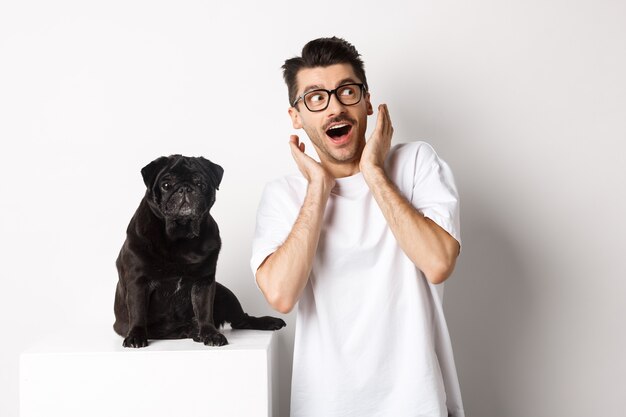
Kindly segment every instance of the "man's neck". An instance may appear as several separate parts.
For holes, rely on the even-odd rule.
[[[360,172],[360,168],[359,164],[361,159],[357,159],[357,160],[345,163],[330,163],[322,161],[322,166],[335,178],[342,178],[354,175]]]
[[[320,157],[320,161],[323,167],[335,178],[342,178],[354,175],[360,172],[360,161],[366,142],[364,137],[359,143],[359,147],[353,159],[348,161],[338,161],[320,153],[319,149],[315,148]]]

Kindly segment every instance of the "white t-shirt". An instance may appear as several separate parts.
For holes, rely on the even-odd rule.
[[[431,285],[400,248],[361,173],[338,179],[326,206],[321,234],[310,277],[297,306],[291,401],[291,417],[369,417],[373,416],[412,417],[465,417],[449,335],[442,308],[443,285]],[[386,162],[386,172],[402,193],[423,215],[433,220],[460,242],[458,196],[451,171],[426,142],[416,142],[392,147]],[[287,176],[266,185],[258,210],[251,266],[254,274],[263,261],[285,241],[302,207],[307,187],[307,181],[301,176]]]

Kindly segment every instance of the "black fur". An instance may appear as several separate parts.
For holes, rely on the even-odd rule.
[[[227,344],[227,339],[217,330],[228,321],[234,329],[276,330],[285,326],[285,321],[272,317],[253,317],[245,314],[235,295],[224,286],[215,281],[216,265],[221,245],[218,226],[209,212],[215,201],[215,194],[223,175],[223,168],[204,158],[174,156],[157,158],[141,170],[147,190],[127,229],[127,236],[116,262],[119,275],[114,306],[116,319],[113,329],[124,338],[123,347],[147,347],[148,339],[166,339],[191,338],[206,345],[219,346]]]

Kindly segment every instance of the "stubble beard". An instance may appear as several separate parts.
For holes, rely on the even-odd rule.
[[[343,164],[357,162],[360,160],[365,144],[364,138],[353,140],[345,147],[334,150],[327,146],[327,140],[325,133],[320,134],[317,131],[311,132],[304,129],[312,143],[321,161],[325,161],[331,164]]]

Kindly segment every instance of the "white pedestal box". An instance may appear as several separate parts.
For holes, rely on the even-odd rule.
[[[230,344],[222,347],[208,347],[190,340],[150,340],[149,347],[138,349],[122,348],[122,339],[109,330],[99,335],[75,333],[70,336],[57,336],[47,339],[22,354],[20,358],[20,417],[138,417],[142,416],[161,417],[206,417],[210,416],[221,417],[275,417],[278,408],[276,376],[273,342],[273,332],[225,329],[223,332]]]

